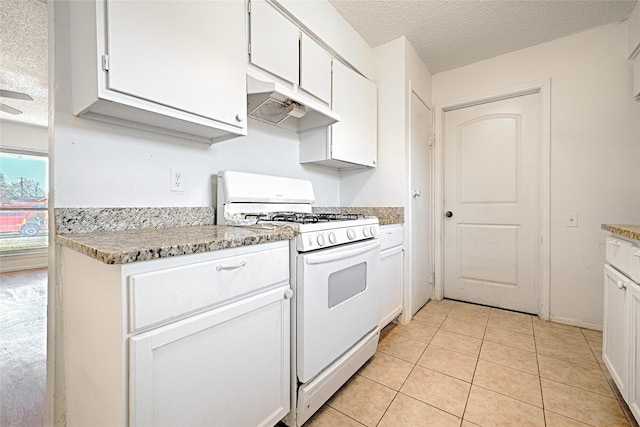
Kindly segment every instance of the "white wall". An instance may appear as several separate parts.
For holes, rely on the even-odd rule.
[[[10,149],[34,151],[41,153],[48,153],[48,131],[47,127],[40,126],[17,122],[4,120],[0,120],[0,147]]]
[[[602,279],[605,233],[600,230],[601,223],[636,223],[640,221],[640,104],[632,100],[631,64],[627,59],[627,43],[626,24],[609,25],[497,57],[433,76],[433,100],[438,105],[448,104],[456,100],[482,94],[515,85],[547,78],[551,79],[551,261],[550,312],[552,319],[596,325],[602,325]],[[579,212],[579,227],[568,229],[565,225],[568,212]]]

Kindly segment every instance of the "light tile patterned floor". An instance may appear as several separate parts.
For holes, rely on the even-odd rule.
[[[512,426],[570,427],[575,426],[638,426],[601,361],[602,332],[541,321],[534,316],[449,300],[429,302],[408,325],[391,325],[383,330],[377,354],[306,423],[304,427],[401,426],[467,427]]]

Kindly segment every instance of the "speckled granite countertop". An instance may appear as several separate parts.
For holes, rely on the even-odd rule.
[[[257,244],[275,241],[293,239],[294,233],[286,227],[278,227],[274,229],[262,229],[253,227],[205,226],[145,229],[57,235],[56,242],[107,264],[122,264],[155,259]]]
[[[611,224],[602,224],[601,227],[603,230],[626,237],[632,239],[640,241],[640,225]]]

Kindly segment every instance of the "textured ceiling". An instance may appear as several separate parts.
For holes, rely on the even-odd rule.
[[[373,48],[405,34],[433,74],[469,64],[484,59],[610,23],[621,21],[628,17],[637,0],[550,0],[328,0]],[[0,0],[0,89],[28,93],[35,101],[0,98],[0,102],[24,112],[17,116],[0,111],[0,119],[17,121],[47,126],[48,91],[47,76],[47,11],[46,0]]]
[[[328,1],[355,29],[371,47],[375,47],[405,35],[433,74],[456,68],[512,51],[524,48],[607,24],[627,19],[637,0],[582,0],[578,1],[560,0],[332,0]]]
[[[24,114],[14,115],[0,111],[0,119],[23,122],[47,126],[48,90],[48,65],[47,53],[48,49],[47,24],[47,6],[44,1],[34,0],[0,0],[0,89],[25,93],[32,97],[33,101],[0,97],[0,103],[19,110]]]

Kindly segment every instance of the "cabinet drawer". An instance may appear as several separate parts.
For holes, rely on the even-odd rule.
[[[383,251],[390,248],[404,244],[403,243],[403,225],[391,225],[389,226],[384,226],[380,227],[380,233],[378,237],[380,241],[381,245],[381,250]]]
[[[630,275],[632,254],[634,248],[632,243],[610,235],[606,240],[606,261],[620,271],[628,275]]]
[[[164,320],[175,317],[210,306],[219,304],[289,280],[289,253],[288,246],[264,251],[254,251],[246,254],[210,261],[129,276],[129,330],[134,331]]]

